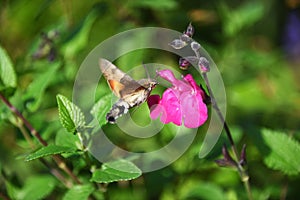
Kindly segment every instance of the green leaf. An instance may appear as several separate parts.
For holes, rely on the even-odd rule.
[[[210,200],[214,200],[216,199],[221,200],[225,200],[225,194],[220,187],[214,184],[210,183],[198,183],[199,184],[195,185],[194,186],[189,188],[186,194],[182,197],[179,199],[195,199]]]
[[[93,107],[90,112],[96,118],[99,123],[100,127],[101,126],[107,123],[106,116],[106,115],[109,111],[111,107],[111,103],[112,93],[108,94],[99,99],[99,100]]]
[[[16,199],[29,200],[34,200],[43,199],[49,195],[53,190],[54,189],[57,182],[54,178],[54,177],[46,175],[41,175],[37,176],[28,178],[25,183],[24,186],[18,194],[18,198]]]
[[[28,155],[25,159],[25,161],[29,161],[43,157],[51,155],[66,153],[76,152],[75,148],[73,148],[62,146],[53,145],[49,145],[45,147],[43,147],[35,152]]]
[[[45,90],[51,81],[52,80],[56,77],[56,72],[58,68],[59,68],[61,64],[60,62],[57,62],[50,65],[48,63],[47,68],[47,70],[41,74],[38,75],[34,80],[28,87],[26,93],[23,98],[23,99],[26,103],[26,107],[31,111],[36,111],[39,107],[39,106],[43,99],[42,97],[43,97]]]
[[[77,134],[76,135],[66,134],[66,131],[64,129],[60,129],[55,136],[55,144],[59,146],[63,146],[73,148],[77,148],[81,146],[82,145]]]
[[[133,0],[135,1],[130,1],[129,4],[130,7],[140,7],[149,8],[157,10],[170,10],[176,8],[178,4],[176,1],[172,0],[163,0],[165,1],[157,0],[150,0],[152,1],[146,0]]]
[[[88,199],[89,195],[94,191],[94,189],[92,185],[88,184],[89,185],[78,185],[73,187],[64,195],[63,200],[81,200]]]
[[[262,129],[262,138],[266,146],[265,148],[261,148],[263,151],[265,164],[270,168],[275,170],[279,170],[285,174],[290,175],[295,175],[299,173],[300,169],[300,143],[295,140],[284,133],[275,131],[273,131],[266,129]]]
[[[13,185],[13,184],[8,181],[5,181],[5,185],[8,196],[12,199],[16,199],[17,196],[19,192],[18,188]]]
[[[77,129],[82,127],[85,126],[85,119],[84,115],[80,109],[74,104],[65,97],[62,95],[57,95],[57,99],[59,114],[60,121],[64,128],[66,128],[67,131],[73,134],[76,133]]]
[[[220,8],[223,12],[224,16],[224,31],[225,35],[229,36],[233,36],[235,35],[241,30],[246,27],[248,27],[252,25],[260,19],[263,15],[265,11],[264,8],[263,2],[255,1],[257,2],[251,1],[246,3],[245,3],[235,10],[229,10],[229,9],[226,4],[221,4]]]
[[[10,91],[17,86],[17,81],[15,72],[13,66],[12,62],[6,51],[0,45],[0,91],[4,90],[9,91]]]
[[[97,11],[95,10],[89,13],[89,14],[81,24],[77,28],[73,34],[71,39],[65,43],[66,44],[62,47],[63,53],[65,56],[66,57],[72,57],[76,56],[79,51],[86,47],[88,40],[89,34],[93,24],[97,17]]]
[[[125,181],[134,179],[142,175],[142,171],[131,162],[126,160],[119,160],[117,161],[109,162],[103,164],[101,169],[96,170],[93,174],[91,180],[92,181],[100,183],[108,183],[118,181]]]

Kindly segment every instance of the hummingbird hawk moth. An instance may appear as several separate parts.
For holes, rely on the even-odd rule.
[[[149,79],[142,79],[137,81],[132,78],[127,74],[122,71],[109,61],[100,57],[99,61],[99,65],[100,69],[107,81],[110,88],[113,92],[119,99],[112,107],[110,111],[107,113],[106,118],[107,121],[112,124],[115,123],[117,118],[128,112],[130,108],[137,106],[146,101],[150,94],[153,88],[158,84],[156,80],[148,78]]]

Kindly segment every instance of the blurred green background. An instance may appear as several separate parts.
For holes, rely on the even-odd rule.
[[[18,78],[18,88],[10,100],[28,119],[49,143],[54,142],[64,144],[55,136],[65,132],[58,122],[56,95],[60,92],[71,99],[75,75],[83,60],[94,47],[104,40],[123,31],[134,28],[151,26],[168,28],[182,32],[191,21],[195,29],[194,38],[208,51],[222,74],[227,96],[227,122],[232,129],[239,148],[246,142],[247,147],[250,181],[255,199],[294,199],[299,195],[300,176],[288,176],[278,171],[268,168],[264,163],[258,140],[261,128],[283,131],[287,135],[299,140],[300,96],[299,90],[300,60],[300,0],[277,1],[273,0],[236,1],[220,0],[213,1],[195,0],[184,1],[180,0],[127,0],[123,1],[111,0],[96,1],[12,0],[0,0],[0,44],[7,52],[11,58]],[[213,162],[221,153],[221,145],[227,139],[222,137],[214,151],[205,159],[201,160],[197,157],[199,149],[199,142],[195,142],[181,158],[170,166],[155,172],[145,174],[140,178],[130,182],[109,184],[106,196],[113,199],[246,199],[244,188],[236,172],[230,169],[220,168]],[[24,187],[29,177],[47,174],[47,170],[38,163],[23,162],[22,155],[30,152],[29,144],[25,141],[18,127],[18,123],[1,101],[0,142],[0,167],[3,172],[0,181],[1,194],[7,194],[4,179],[9,180],[18,188]],[[174,67],[178,67],[178,59],[171,54],[137,53],[118,63],[124,71],[143,62],[153,62],[164,63]],[[114,142],[127,146],[139,147],[147,144],[147,142],[133,141],[125,137],[120,139],[111,136]],[[61,198],[64,189],[56,188],[47,198]],[[41,85],[39,93],[31,84]],[[45,33],[50,41],[43,39],[41,33]],[[118,134],[114,127],[104,127]],[[166,136],[161,141],[168,142],[171,136]],[[205,131],[206,126],[198,131]],[[56,68],[51,72],[47,69]],[[35,61],[31,58],[35,54]],[[43,42],[47,43],[41,48]]]

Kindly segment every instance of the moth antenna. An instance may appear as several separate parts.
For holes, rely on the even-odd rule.
[[[158,73],[157,69],[156,71],[156,74],[154,78],[155,79],[157,80],[159,76]]]
[[[150,80],[150,75],[148,70],[147,69],[146,65],[142,62],[142,64],[145,70],[148,80]]]
[[[156,80],[159,76],[158,73],[161,69],[161,67],[158,67],[155,72],[156,74],[155,78]]]

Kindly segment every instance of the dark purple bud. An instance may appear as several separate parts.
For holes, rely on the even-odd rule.
[[[214,161],[220,166],[223,167],[235,167],[237,166],[235,161],[233,160],[228,151],[226,146],[224,144],[222,148],[222,153],[224,157],[225,158]]]
[[[210,70],[209,61],[204,57],[200,57],[198,65],[200,69],[201,72],[204,73],[209,72]]]
[[[179,65],[180,69],[187,70],[190,65],[189,61],[188,61],[185,59],[181,57],[179,60]]]
[[[222,149],[222,153],[224,157],[224,159],[225,159],[234,163],[235,163],[235,162],[230,155],[227,149],[226,145],[223,145]]]
[[[56,51],[54,47],[52,47],[48,55],[48,60],[51,62],[55,60],[56,56]]]
[[[49,61],[51,61],[55,60],[57,51],[56,52],[54,39],[58,36],[58,32],[56,31],[51,31],[47,33],[42,32],[41,35],[40,43],[38,47],[34,53],[33,52],[32,58],[35,60],[39,59],[48,58]]]
[[[240,162],[239,160],[240,165],[244,166],[247,165],[246,152],[246,144],[244,144],[242,148],[241,153]]]
[[[192,23],[190,23],[187,28],[185,32],[183,33],[190,37],[193,37],[194,31],[194,27],[190,24]]]

